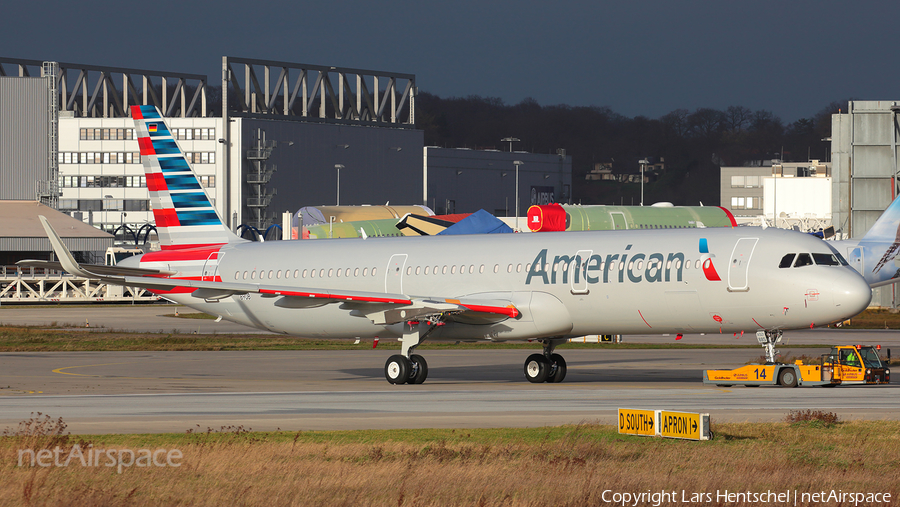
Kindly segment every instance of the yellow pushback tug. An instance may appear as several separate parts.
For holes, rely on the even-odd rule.
[[[704,370],[702,382],[723,387],[738,385],[753,387],[764,385],[779,385],[787,387],[795,387],[799,385],[831,387],[842,384],[887,384],[890,380],[890,371],[887,365],[880,360],[878,353],[880,346],[846,345],[832,347],[830,353],[824,354],[818,364],[804,364],[799,360],[791,364],[775,363],[774,358],[774,343],[781,340],[779,335],[777,340],[760,341],[766,349],[767,363],[747,365],[733,370]]]

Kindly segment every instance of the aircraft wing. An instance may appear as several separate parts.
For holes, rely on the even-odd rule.
[[[77,262],[45,218],[40,216],[41,222],[60,262],[38,261],[20,261],[25,265],[60,269],[87,278],[99,279],[108,283],[160,291],[171,291],[189,289],[193,297],[209,300],[215,300],[237,295],[256,293],[264,297],[281,298],[274,305],[289,308],[309,308],[338,303],[353,314],[369,318],[373,323],[385,325],[423,318],[440,316],[445,320],[473,323],[491,323],[518,316],[520,311],[509,301],[423,297],[414,297],[398,294],[289,287],[255,283],[245,283],[175,278],[168,277],[174,273],[151,269],[82,265]]]

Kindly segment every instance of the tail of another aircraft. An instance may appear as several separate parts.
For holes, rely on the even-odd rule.
[[[243,241],[231,232],[223,223],[173,137],[159,110],[153,106],[131,106],[131,112],[136,128],[151,204],[162,249],[175,249],[231,243]]]
[[[900,280],[900,260],[898,256],[900,252],[900,198],[896,198],[878,219],[868,232],[857,242],[848,242],[847,253],[847,259],[853,267],[863,275],[872,287],[895,283]]]

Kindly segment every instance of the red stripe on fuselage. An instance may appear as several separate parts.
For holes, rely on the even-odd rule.
[[[260,289],[259,292],[263,294],[267,294],[325,299],[334,299],[348,301],[375,302],[380,303],[411,304],[413,301],[406,299],[397,299],[370,297],[362,297],[334,294],[320,293],[289,291],[280,291],[268,289]]]
[[[130,106],[133,120],[134,119],[143,119],[143,116],[140,107],[141,106]]]
[[[197,248],[192,248],[172,249],[147,252],[141,258],[141,263],[156,262],[173,262],[177,261],[206,260],[214,253],[219,251],[222,245],[205,245]]]
[[[198,288],[192,287],[179,286],[169,290],[159,289],[147,289],[154,294],[186,294],[194,292]],[[173,278],[161,277],[164,279],[176,281],[179,280],[199,280],[216,282],[220,282],[222,281],[220,276],[211,277],[205,277],[196,276],[192,277],[183,277]],[[159,278],[154,276],[153,278]]]
[[[182,250],[198,248],[207,248],[220,247],[226,244],[224,243],[216,243],[214,244],[183,244],[165,245],[161,245],[161,250]]]

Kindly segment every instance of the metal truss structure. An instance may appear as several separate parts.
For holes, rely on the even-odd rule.
[[[158,107],[166,117],[205,117],[211,115],[207,105],[207,76],[89,65],[59,62],[56,85],[59,92],[59,112],[70,112],[77,117],[98,117],[109,118],[128,117],[128,107],[132,105],[152,105]],[[44,62],[39,60],[29,60],[0,57],[0,76],[39,77]]]
[[[160,300],[160,297],[149,292],[144,289],[111,285],[98,281],[42,269],[1,266],[0,271],[0,305],[14,303],[38,303],[42,302],[59,303],[120,302],[152,302]]]
[[[223,108],[233,116],[257,118],[273,118],[327,122],[400,128],[415,128],[415,96],[417,91],[414,75],[347,68],[229,57],[223,57]]]

